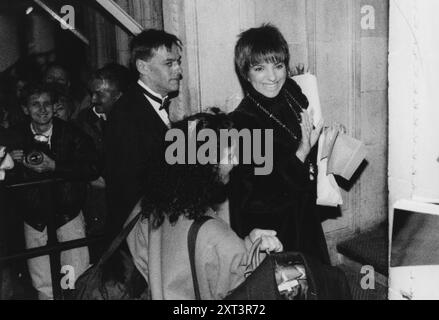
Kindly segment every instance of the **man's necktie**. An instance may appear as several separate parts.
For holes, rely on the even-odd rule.
[[[169,97],[165,97],[163,100],[152,94],[148,91],[142,87],[143,93],[151,99],[155,101],[161,105],[159,109],[160,110],[164,109],[168,114],[168,112],[170,103],[170,99],[167,98]]]

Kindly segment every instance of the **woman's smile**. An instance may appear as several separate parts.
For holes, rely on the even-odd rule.
[[[263,85],[266,86],[268,89],[273,90],[279,87],[279,82],[274,82],[276,83],[267,83]]]
[[[270,98],[276,97],[279,93],[286,80],[287,73],[285,64],[281,62],[279,63],[265,62],[260,63],[251,67],[248,73],[248,79],[254,89],[263,95]]]

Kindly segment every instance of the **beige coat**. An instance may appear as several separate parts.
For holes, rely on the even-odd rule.
[[[147,219],[140,220],[127,238],[127,242],[134,259],[134,263],[150,285],[153,300],[188,300],[195,299],[188,252],[187,239],[188,231],[193,221],[181,216],[174,226],[166,219],[158,229],[152,230]],[[247,236],[245,241],[238,237],[232,229],[211,210],[207,213],[215,218],[206,222],[199,231],[196,246],[195,260],[201,296],[202,300],[213,299],[223,299],[226,294],[241,283],[244,279],[244,272],[246,267],[247,251],[250,246],[250,241]],[[133,218],[141,209],[138,204],[131,214],[129,220]]]

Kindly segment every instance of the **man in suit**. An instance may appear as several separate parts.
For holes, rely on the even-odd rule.
[[[87,197],[84,210],[87,226],[87,231],[89,235],[99,235],[105,232],[105,222],[107,214],[107,206],[104,175],[104,132],[106,127],[107,117],[114,105],[122,95],[122,91],[127,80],[122,73],[129,73],[128,69],[120,65],[114,64],[104,66],[104,67],[94,72],[89,83],[90,97],[90,107],[81,111],[76,122],[81,129],[92,138],[98,152],[99,166],[99,178],[89,183],[87,187]],[[99,244],[90,247],[92,261],[100,255],[100,251],[106,247]]]
[[[142,32],[134,38],[131,44],[131,59],[139,75],[137,84],[127,90],[117,102],[109,115],[105,140],[106,176],[108,212],[107,223],[107,233],[113,235],[120,231],[126,219],[138,200],[154,187],[154,179],[165,165],[165,134],[170,125],[167,109],[169,104],[169,98],[175,96],[179,89],[180,81],[182,77],[181,62],[181,56],[182,42],[175,36],[159,30],[150,29]]]
[[[122,95],[125,80],[113,66],[106,66],[100,69],[99,69],[93,74],[89,83],[89,86],[91,101],[90,107],[81,111],[76,122],[84,132],[88,134],[93,140],[98,151],[100,163],[103,170],[104,160],[104,145],[103,141],[104,137],[104,130],[106,126],[108,115],[116,103]]]

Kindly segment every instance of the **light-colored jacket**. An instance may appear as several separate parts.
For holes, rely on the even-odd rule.
[[[158,229],[152,230],[148,219],[140,219],[127,238],[127,242],[136,266],[150,285],[153,300],[191,300],[195,298],[188,251],[187,240],[188,231],[193,221],[181,216],[175,224],[171,225],[167,218]],[[243,281],[249,247],[251,243],[248,237],[244,240],[238,237],[229,225],[215,215],[214,211],[210,210],[207,214],[215,218],[206,222],[200,229],[196,243],[195,260],[201,300],[222,299]],[[141,209],[138,204],[131,214],[127,221],[131,220]]]

